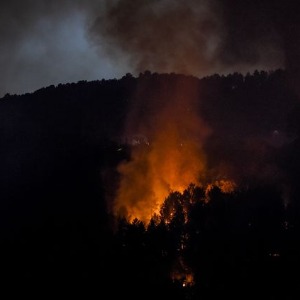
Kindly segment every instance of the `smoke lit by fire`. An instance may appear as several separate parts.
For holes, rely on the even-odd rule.
[[[215,182],[211,183],[208,184],[205,190],[207,195],[208,194],[210,190],[211,191],[213,187],[218,187],[224,193],[229,193],[233,192],[236,188],[236,184],[235,182],[231,180],[222,179],[220,180],[216,180]]]
[[[115,215],[124,216],[132,220],[136,218],[147,223],[154,214],[159,214],[160,208],[167,196],[173,191],[183,192],[192,183],[206,187],[210,183],[217,185],[224,191],[231,191],[235,186],[227,181],[219,181],[209,178],[204,150],[204,145],[207,138],[212,132],[201,116],[199,105],[201,99],[197,79],[189,75],[198,75],[219,62],[216,58],[220,44],[219,35],[223,28],[218,20],[219,12],[212,2],[206,1],[189,1],[185,4],[178,1],[157,1],[151,2],[121,0],[107,5],[107,15],[98,18],[91,31],[96,35],[99,33],[110,41],[110,45],[118,46],[128,55],[137,72],[151,69],[157,72],[177,72],[188,76],[175,76],[166,82],[160,77],[147,76],[146,72],[141,75],[137,89],[131,99],[131,110],[128,115],[127,124],[124,134],[130,136],[137,134],[141,134],[147,138],[147,143],[143,143],[132,148],[131,159],[120,164],[118,168],[121,177],[117,194],[114,201],[113,208]],[[103,27],[103,20],[107,21]]]
[[[151,104],[146,108],[149,114],[144,114],[141,119],[142,112],[145,108],[137,109],[129,121],[131,130],[141,130],[149,139],[149,145],[145,144],[137,147],[133,147],[131,160],[120,165],[118,169],[121,175],[121,182],[115,202],[115,213],[132,219],[137,218],[145,222],[149,221],[152,215],[159,212],[160,207],[170,192],[175,191],[183,192],[190,183],[200,184],[205,178],[206,173],[205,160],[205,154],[203,150],[203,144],[205,139],[211,131],[199,116],[196,105],[199,98],[197,85],[186,80],[175,78],[171,87],[161,86],[146,102]],[[139,97],[147,97],[147,95],[139,93]],[[160,108],[153,111],[153,105]],[[169,94],[169,99],[163,96]]]

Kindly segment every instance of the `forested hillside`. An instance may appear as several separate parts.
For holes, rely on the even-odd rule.
[[[137,77],[127,74],[119,79],[79,82],[41,88],[33,93],[21,95],[7,95],[0,100],[0,212],[2,260],[2,274],[7,282],[19,285],[25,283],[27,289],[41,290],[45,295],[63,288],[65,293],[95,293],[99,297],[108,292],[111,298],[122,288],[123,297],[138,298],[217,299],[218,295],[247,299],[264,295],[264,299],[275,299],[282,291],[286,296],[282,299],[295,299],[287,296],[298,291],[300,252],[300,206],[299,195],[300,161],[299,157],[300,103],[299,95],[292,89],[285,70],[277,70],[272,72],[256,71],[252,74],[215,75],[201,78],[176,74],[159,74],[146,71]],[[118,192],[122,186],[122,178],[128,173],[128,164],[138,156],[152,154],[155,147],[163,147],[163,138],[157,139],[152,129],[162,133],[171,123],[167,108],[183,104],[176,116],[181,127],[181,118],[200,116],[201,131],[188,130],[191,136],[183,140],[174,139],[181,155],[191,155],[180,148],[190,150],[189,139],[200,148],[204,166],[198,182],[192,182],[179,192],[170,188],[170,194],[162,200],[159,209],[152,213],[149,222],[130,214],[129,202],[123,207]],[[191,96],[189,88],[195,89],[192,102],[172,101],[177,85],[183,87],[177,97]],[[145,181],[150,179],[142,171],[139,176]],[[137,186],[132,184],[133,193],[141,193]],[[143,205],[134,202],[132,212]],[[226,190],[223,184],[229,182],[231,188]],[[195,125],[189,122],[189,129]]]

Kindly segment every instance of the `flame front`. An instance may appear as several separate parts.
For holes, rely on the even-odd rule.
[[[198,86],[190,80],[177,80],[172,86],[167,87],[169,98],[163,99],[165,87],[158,89],[153,98],[148,98],[147,101],[152,103],[152,113],[143,117],[141,121],[136,114],[131,127],[141,129],[149,138],[150,144],[137,147],[133,147],[132,157],[130,161],[121,164],[118,169],[121,175],[121,182],[115,202],[114,210],[117,215],[123,215],[131,219],[137,218],[147,223],[154,213],[158,213],[161,205],[170,192],[175,190],[181,192],[191,183],[198,184],[205,173],[205,156],[203,150],[203,143],[210,131],[199,116],[197,108],[197,101],[199,101]],[[153,114],[153,106],[159,107]]]

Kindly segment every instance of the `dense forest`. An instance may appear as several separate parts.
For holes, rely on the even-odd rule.
[[[79,294],[113,298],[119,296],[134,299],[215,299],[228,296],[235,299],[263,298],[268,299],[299,299],[300,241],[300,206],[299,195],[300,161],[299,157],[300,145],[300,100],[285,71],[277,70],[272,72],[259,71],[249,74],[214,75],[202,78],[177,74],[160,74],[147,71],[136,77],[128,73],[120,79],[85,81],[46,87],[24,95],[5,95],[0,101],[0,195],[1,271],[4,284],[34,292],[40,291],[41,296],[60,293],[71,296]],[[199,100],[194,107],[210,130],[203,145],[209,177],[218,180],[220,175],[236,182],[236,188],[228,192],[213,184],[208,188],[191,182],[183,192],[172,191],[148,223],[136,218],[130,220],[124,216],[115,216],[111,208],[120,180],[118,164],[130,160],[133,149],[151,146],[151,137],[134,141],[134,135],[142,132],[125,132],[132,110],[137,104],[142,108],[139,112],[141,119],[155,114],[162,101],[149,101],[162,92],[167,99],[177,81],[198,86]]]

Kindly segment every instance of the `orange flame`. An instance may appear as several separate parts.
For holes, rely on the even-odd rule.
[[[203,143],[210,131],[201,119],[197,111],[197,101],[199,101],[198,87],[195,80],[180,79],[174,81],[172,86],[168,87],[168,93],[164,93],[161,87],[155,95],[156,99],[147,99],[147,103],[151,101],[160,108],[158,112],[156,109],[154,114],[148,115],[141,121],[133,123],[133,128],[142,129],[143,133],[149,138],[150,144],[133,148],[132,159],[128,162],[123,163],[119,166],[118,170],[122,176],[117,196],[114,205],[114,210],[117,215],[124,215],[130,219],[137,218],[147,223],[154,213],[158,214],[160,206],[171,191],[177,191],[182,192],[191,183],[198,184],[205,173],[205,155],[203,151]],[[171,98],[161,98],[164,94],[171,95]],[[143,93],[141,97],[147,97]]]

